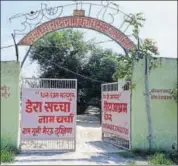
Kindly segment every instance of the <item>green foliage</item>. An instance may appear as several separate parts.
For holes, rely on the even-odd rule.
[[[87,104],[91,99],[95,99],[97,106],[100,106],[101,86],[101,82],[114,82],[113,75],[118,67],[118,63],[116,55],[112,50],[105,49],[105,50],[90,43],[84,41],[83,35],[80,31],[68,29],[66,30],[58,31],[49,34],[42,39],[37,42],[32,49],[31,56],[30,54],[31,61],[37,61],[40,67],[40,77],[47,78],[71,78],[78,79],[78,106],[80,106],[78,113],[84,111],[87,106]],[[60,69],[59,66],[64,67],[73,71],[74,72],[91,78],[93,80],[90,80],[83,78],[65,70]],[[40,58],[39,54],[44,57],[45,58]],[[92,81],[97,80],[99,81]]]
[[[9,162],[13,162],[14,160],[15,154],[11,151],[10,151],[7,149],[1,149],[1,162],[5,163]]]
[[[124,57],[119,57],[118,59],[118,63],[117,70],[114,74],[113,77],[115,80],[120,79],[131,80],[132,71],[133,67],[133,57],[127,58],[123,56]]]
[[[140,29],[139,28],[144,26],[144,21],[146,20],[143,15],[143,13],[138,13],[134,15],[133,13],[132,16],[124,21],[128,23],[132,26],[133,26],[133,32],[132,34],[137,40],[139,35]]]
[[[1,138],[1,162],[7,163],[9,162],[13,162],[15,157],[15,155],[20,153],[20,150],[13,146],[9,143],[11,139],[10,137],[5,137],[7,138]]]
[[[52,62],[62,66],[66,66],[71,70],[75,71],[76,72],[80,70],[81,64],[81,59],[84,58],[90,47],[90,44],[85,43],[83,39],[82,33],[78,31],[72,31],[70,28],[69,30],[65,30],[58,32],[51,33],[46,36],[42,39],[37,42],[33,48],[30,56],[32,61],[37,61],[40,66],[41,76],[41,77],[58,78],[59,75],[63,76],[61,77],[63,78],[67,77],[68,79],[72,75],[65,71],[59,70],[56,66],[51,63],[47,62],[45,59],[41,58],[37,55],[35,54],[40,54]]]
[[[118,62],[119,64],[116,72],[113,77],[115,80],[120,79],[122,79],[131,80],[134,62],[138,60],[136,48],[135,48],[127,55],[120,55],[119,59],[118,57]],[[154,40],[150,39],[146,39],[142,42],[144,43],[140,43],[139,54],[143,57],[147,56],[152,57],[159,55],[158,49]],[[142,28],[146,19],[143,17],[143,13],[138,13],[134,15],[130,18],[128,20],[127,18],[125,22],[129,23],[133,28],[133,32],[132,34],[135,39],[138,40],[139,36],[140,28]],[[154,58],[148,58],[150,59],[149,64],[149,69],[150,71],[155,68],[159,66],[160,64],[158,60]]]
[[[157,153],[155,154],[151,157],[150,164],[153,165],[163,165],[161,164],[168,165],[173,165],[174,164],[173,161],[170,160],[165,154],[161,153]]]
[[[119,155],[125,158],[127,158],[134,159],[134,160],[139,158],[149,162],[149,164],[154,165],[159,165],[163,164],[165,165],[178,164],[178,152],[176,151],[172,152],[160,151],[159,152],[157,151],[151,150],[153,151],[145,150],[141,150],[137,149],[132,151],[119,152]]]
[[[119,152],[119,155],[125,158],[127,158],[134,159],[134,160],[139,158],[149,162],[149,164],[154,165],[159,165],[163,164],[165,165],[178,164],[178,153],[176,152],[167,152],[161,151],[163,152],[159,151],[161,152],[154,151],[138,150],[134,150],[134,151],[127,152],[129,151],[122,152]]]
[[[5,145],[1,147],[1,162],[6,163],[13,162],[15,158],[15,155],[19,153],[19,150],[18,149],[11,146],[6,145],[5,147]]]

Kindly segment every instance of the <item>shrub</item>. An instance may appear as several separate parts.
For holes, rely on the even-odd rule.
[[[8,162],[13,162],[15,157],[15,153],[9,149],[7,148],[3,148],[5,149],[1,149],[1,162],[7,163]]]
[[[154,154],[151,158],[150,163],[152,165],[159,165],[163,164],[166,165],[170,165],[175,164],[167,157],[166,156],[166,155],[162,153],[158,153]]]
[[[13,162],[15,158],[15,155],[19,153],[20,151],[17,149],[13,147],[5,146],[3,147],[1,147],[1,162],[6,163]]]

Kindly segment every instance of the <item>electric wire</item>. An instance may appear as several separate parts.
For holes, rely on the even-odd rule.
[[[93,79],[89,77],[82,75],[71,70],[62,66],[60,66],[57,64],[48,60],[49,59],[45,58],[40,54],[35,53],[35,55],[36,55],[42,58],[47,61],[47,62],[52,64],[55,65],[61,69],[62,69],[73,74],[81,77],[85,79],[92,80],[90,81],[101,83],[105,83],[105,82]]]

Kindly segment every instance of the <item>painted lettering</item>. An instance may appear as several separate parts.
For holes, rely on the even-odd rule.
[[[55,116],[39,116],[38,122],[41,123],[55,123]]]
[[[50,21],[39,26],[24,37],[19,43],[19,45],[31,45],[35,42],[40,38],[46,34],[53,31],[64,28],[69,27],[73,27],[73,28],[77,27],[81,27],[98,31],[110,37],[126,49],[130,50],[135,47],[134,43],[128,38],[122,32],[111,25],[108,24],[95,18],[88,17],[82,16],[71,16],[67,17],[63,17],[54,19]]]
[[[70,113],[72,114],[69,114],[69,116],[39,116],[38,121],[40,124],[43,123],[65,123],[63,122],[68,123],[73,123],[73,120],[74,114]]]
[[[44,125],[42,133],[50,135],[54,134],[53,133],[53,128],[49,128],[45,126]]]
[[[110,103],[106,101],[104,101],[104,112],[112,112],[123,113],[121,112],[126,113],[127,113],[127,103]]]
[[[1,91],[0,89],[1,93],[1,97],[7,99],[10,95],[10,87],[9,87],[5,85],[3,86],[1,86]]]
[[[107,120],[112,121],[112,115],[110,114],[106,114],[105,112],[104,117],[104,118],[107,122]]]
[[[127,128],[118,126],[117,125],[107,124],[109,123],[105,123],[101,126],[103,126],[103,128],[108,129],[112,131],[114,131],[125,134],[126,135],[128,135],[129,131]]]
[[[47,113],[48,112],[55,112],[53,111],[58,112],[60,111],[65,112],[70,112],[70,102],[45,102],[45,106],[44,107]]]
[[[33,102],[29,99],[28,98],[26,102],[25,103],[25,107],[26,105],[25,111],[28,113],[32,113],[33,111],[38,112],[42,112],[42,102]]]
[[[72,128],[70,127],[66,127],[62,125],[59,127],[55,128],[55,133],[56,135],[60,135],[71,134],[72,132]]]

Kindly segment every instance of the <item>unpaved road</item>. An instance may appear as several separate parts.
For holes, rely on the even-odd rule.
[[[15,165],[97,165],[125,165],[134,160],[130,159],[126,159],[120,156],[119,156],[118,152],[124,151],[110,144],[106,143],[101,140],[101,127],[97,116],[90,114],[88,115],[78,115],[77,118],[77,143],[76,150],[75,152],[63,153],[30,153],[23,153],[16,157],[15,163],[12,164]],[[138,161],[135,163],[140,164],[147,164],[144,162]]]

